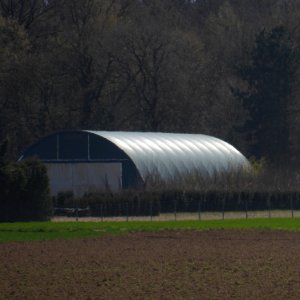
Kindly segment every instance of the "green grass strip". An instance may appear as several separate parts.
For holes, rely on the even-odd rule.
[[[112,235],[117,234],[122,234],[130,232],[145,231],[172,230],[180,230],[189,229],[198,230],[221,229],[258,229],[281,230],[300,230],[300,218],[273,218],[269,219],[252,219],[218,220],[212,220],[198,221],[194,220],[180,221],[155,221],[157,222],[145,221],[115,222],[38,222],[16,223],[0,223],[0,242],[39,240],[64,239],[75,238],[94,237],[108,234]]]

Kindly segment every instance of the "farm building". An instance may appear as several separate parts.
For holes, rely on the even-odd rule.
[[[246,167],[248,163],[247,159],[231,145],[215,137],[198,134],[184,134],[141,132],[118,132],[77,130],[60,132],[44,137],[24,151],[19,160],[36,156],[44,162],[48,171],[51,192],[54,196],[61,191],[73,190],[75,195],[79,196],[87,192],[108,189],[115,191],[125,188],[137,187],[151,177],[156,177],[163,181],[167,182],[190,175],[194,172],[205,177],[210,177]]]

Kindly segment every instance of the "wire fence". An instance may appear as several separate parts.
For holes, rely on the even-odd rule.
[[[54,207],[53,221],[65,220],[70,221],[98,221],[102,222],[107,221],[167,221],[190,220],[214,220],[260,218],[276,218],[280,217],[289,218],[295,218],[300,217],[300,199],[297,194],[296,197],[285,197],[283,198],[269,197],[262,198],[253,196],[253,199],[237,197],[233,198],[215,199],[194,199],[184,198],[165,199],[141,201],[127,201],[95,202],[85,206],[75,201],[68,207]]]

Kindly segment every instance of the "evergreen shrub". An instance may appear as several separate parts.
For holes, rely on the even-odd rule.
[[[46,168],[38,159],[32,159],[20,162],[11,162],[1,163],[0,168],[0,222],[31,221],[39,221],[48,220],[52,213],[52,203],[49,191],[49,182]]]

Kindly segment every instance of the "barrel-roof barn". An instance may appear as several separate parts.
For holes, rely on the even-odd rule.
[[[81,195],[87,192],[102,190],[108,188],[114,191],[124,188],[136,187],[153,175],[161,180],[167,182],[190,175],[194,172],[205,177],[212,177],[218,174],[247,167],[249,162],[240,152],[231,145],[224,141],[208,135],[196,134],[157,133],[149,132],[118,132],[77,130],[60,132],[44,137],[24,151],[20,160],[35,156],[39,158],[46,164],[50,181],[50,188],[53,195],[61,191],[72,190],[77,195]]]

